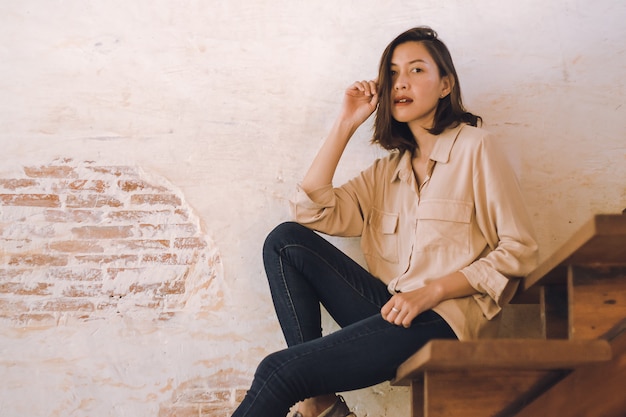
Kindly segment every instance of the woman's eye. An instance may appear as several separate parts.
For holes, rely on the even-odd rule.
[[[417,73],[422,72],[422,69],[420,68],[414,68],[410,71]]]

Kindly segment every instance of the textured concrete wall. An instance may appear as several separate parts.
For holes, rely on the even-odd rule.
[[[0,368],[0,415],[5,416],[227,416],[243,393],[260,358],[283,345],[264,280],[260,252],[264,236],[277,223],[288,218],[287,201],[320,144],[338,108],[344,88],[354,80],[374,77],[381,50],[397,33],[420,23],[433,26],[451,49],[461,79],[466,105],[485,119],[485,126],[501,136],[523,185],[545,257],[595,212],[621,212],[626,206],[626,119],[624,74],[626,69],[626,3],[613,0],[584,3],[572,0],[532,1],[308,1],[268,0],[146,1],[25,0],[0,4]],[[360,416],[408,415],[407,390],[383,385],[346,395]],[[355,174],[383,152],[368,145],[369,129],[359,130],[337,172],[338,182]],[[509,311],[508,333],[533,333],[517,319],[533,311]],[[355,241],[332,240],[359,259]]]

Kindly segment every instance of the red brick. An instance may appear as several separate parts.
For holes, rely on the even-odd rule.
[[[201,238],[197,237],[189,237],[187,238],[176,238],[174,242],[174,247],[184,249],[201,249],[206,248],[207,244],[205,240]]]
[[[99,269],[89,269],[77,268],[52,268],[48,269],[47,273],[47,277],[51,279],[78,281],[94,281],[102,279],[102,271]]]
[[[0,283],[0,293],[20,295],[21,296],[32,296],[30,295],[43,296],[50,295],[51,293],[48,288],[53,287],[53,284],[47,283],[37,283],[33,285],[30,285],[26,283],[16,282],[6,282],[4,283]]]
[[[185,283],[181,281],[177,281],[171,282],[162,282],[151,284],[144,285],[136,283],[131,284],[128,288],[128,292],[134,294],[153,293],[157,296],[162,297],[166,295],[177,294],[185,294]]]
[[[21,278],[25,277],[29,277],[32,273],[32,269],[0,269],[0,279],[4,280],[11,279]]]
[[[73,286],[69,288],[64,289],[63,296],[71,298],[84,298],[97,296],[102,294],[102,285],[96,285],[91,287]]]
[[[68,261],[66,256],[55,256],[40,254],[27,254],[23,255],[11,255],[9,260],[8,265],[13,266],[23,265],[26,266],[67,266]]]
[[[32,178],[40,178],[44,177],[49,178],[76,178],[77,175],[73,167],[67,166],[60,166],[48,165],[50,166],[30,167],[24,167],[25,174]]]
[[[186,236],[193,235],[198,232],[197,227],[192,224],[188,223],[166,224],[147,224],[143,223],[139,225],[139,232],[141,236],[171,235]]]
[[[200,417],[200,411],[198,405],[162,405],[160,407],[158,417]]]
[[[235,402],[238,403],[238,404],[242,402],[247,393],[247,389],[236,389],[235,392]]]
[[[90,191],[98,193],[103,193],[107,188],[107,183],[101,180],[92,180],[80,179],[68,182],[59,182],[53,186],[53,190],[58,193],[61,193],[65,191],[75,192],[78,191]]]
[[[107,214],[108,218],[113,221],[122,221],[145,222],[150,221],[150,219],[154,219],[165,216],[170,217],[171,215],[170,210],[155,210],[151,211],[131,210],[123,210],[121,211],[114,211]]]
[[[141,263],[152,264],[175,265],[191,265],[197,262],[198,258],[198,254],[192,254],[186,255],[184,254],[180,255],[173,253],[160,253],[156,254],[148,254],[141,257]]]
[[[123,203],[119,200],[113,196],[99,195],[89,195],[85,196],[81,195],[68,195],[65,204],[67,208],[87,208],[110,207],[122,207]]]
[[[113,243],[117,249],[132,250],[162,249],[170,247],[170,240],[118,240],[113,242]]]
[[[134,268],[128,267],[130,268],[107,268],[107,274],[109,275],[110,279],[116,279],[119,274],[124,273],[130,271],[134,273],[139,273],[144,270],[142,269],[144,268]]]
[[[4,189],[16,191],[17,189],[34,187],[39,184],[37,181],[30,179],[0,179],[0,187],[3,187]]]
[[[0,317],[10,318],[15,316],[18,313],[23,312],[28,310],[28,309],[23,301],[19,300],[10,299],[6,299],[0,298]]]
[[[131,204],[142,205],[144,204],[149,205],[162,205],[177,206],[182,203],[179,197],[173,194],[136,194],[131,196]]]
[[[152,263],[152,264],[156,263],[170,265],[179,265],[178,255],[171,253],[162,253],[160,254],[147,254],[142,256],[141,260],[142,264],[147,263]]]
[[[176,314],[173,312],[164,312],[160,313],[157,320],[162,321],[168,321],[172,319]]]
[[[52,242],[48,244],[48,248],[53,251],[63,252],[70,253],[100,253],[104,252],[104,248],[100,245],[95,242],[90,241],[74,240],[69,241],[64,241]]]
[[[170,281],[166,282],[157,289],[157,295],[161,295],[163,296],[168,295],[181,294],[185,294],[185,282],[181,280],[174,281]]]
[[[49,222],[60,223],[72,222],[77,223],[92,222],[97,223],[101,221],[102,217],[102,213],[97,211],[89,210],[46,210],[44,214],[45,220]]]
[[[44,207],[60,207],[61,203],[58,195],[50,194],[0,194],[0,202],[2,205],[13,206],[21,206]]]
[[[70,311],[93,312],[94,310],[94,306],[91,302],[83,300],[77,299],[58,299],[46,302],[43,306],[41,310],[44,311],[61,311],[66,312]]]
[[[200,417],[226,417],[230,416],[234,412],[235,408],[230,408],[225,403],[221,405],[201,405],[200,410]]]
[[[136,168],[125,166],[98,166],[94,167],[87,167],[91,170],[96,173],[107,175],[112,175],[118,177],[125,175],[136,176],[137,172]]]
[[[18,315],[17,318],[18,324],[22,327],[34,327],[44,325],[51,326],[56,324],[56,319],[53,314],[47,313],[24,313]]]
[[[122,254],[124,255],[78,255],[73,257],[78,261],[84,263],[95,263],[100,265],[105,264],[110,264],[119,262],[123,262],[125,264],[137,262],[138,258],[136,255]]]
[[[150,301],[142,302],[138,300],[135,301],[135,306],[138,307],[151,309],[155,310],[159,310],[163,309],[163,300],[155,299]]]
[[[96,310],[101,311],[105,310],[109,310],[117,308],[118,304],[118,300],[121,299],[121,296],[117,296],[109,295],[109,300],[105,302],[99,302],[96,306]]]
[[[29,247],[32,241],[31,239],[4,239],[0,238],[0,247],[5,251],[20,252]]]
[[[72,229],[72,232],[76,237],[84,239],[109,239],[126,238],[132,236],[133,226],[84,226],[82,227],[77,227]]]
[[[118,186],[122,191],[127,192],[150,190],[160,192],[164,192],[168,190],[164,187],[150,184],[142,180],[136,180],[122,180],[118,181]]]

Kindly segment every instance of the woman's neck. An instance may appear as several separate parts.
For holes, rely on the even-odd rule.
[[[409,127],[415,139],[417,145],[417,149],[414,157],[420,159],[424,158],[428,159],[431,153],[437,138],[437,136],[432,134],[425,128],[419,125],[413,124],[414,125],[409,124]]]
[[[428,159],[430,156],[437,140],[437,136],[433,135],[426,131],[423,131],[419,136],[414,133],[414,137],[417,144],[417,148],[414,157],[418,159]]]

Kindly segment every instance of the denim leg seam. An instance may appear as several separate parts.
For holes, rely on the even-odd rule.
[[[287,280],[285,279],[285,275],[283,266],[282,253],[282,248],[280,251],[279,258],[280,272],[283,285],[284,289],[285,289],[289,304],[292,315],[296,323],[297,330],[300,343],[303,343],[303,336],[301,327],[298,316],[296,313],[295,307],[291,296],[291,292],[287,284]]]

